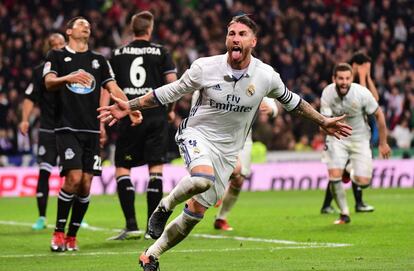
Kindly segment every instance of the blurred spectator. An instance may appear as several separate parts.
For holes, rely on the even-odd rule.
[[[120,0],[52,1],[0,1],[0,152],[7,153],[18,152],[15,128],[24,91],[31,77],[31,68],[41,62],[44,48],[43,40],[51,32],[62,32],[67,19],[76,15],[83,15],[93,22],[94,33],[90,40],[91,46],[104,55],[109,54],[110,50],[128,41],[131,35],[125,26],[132,14],[147,8],[155,14],[154,40],[166,45],[171,52],[180,74],[184,72],[195,58],[225,52],[222,37],[226,28],[224,19],[241,12],[253,14],[260,27],[259,38],[261,42],[254,53],[277,70],[290,89],[303,95],[306,100],[312,101],[331,80],[331,73],[334,62],[347,62],[355,51],[362,50],[372,58],[372,77],[376,83],[380,96],[380,101],[391,129],[398,123],[403,116],[409,120],[409,126],[414,125],[412,94],[414,90],[414,21],[412,0],[384,1],[352,1],[320,0],[288,1],[276,0],[266,1],[228,0],[200,1],[194,0],[169,1],[165,0],[142,0],[138,1]],[[256,139],[261,140],[271,149],[293,149],[297,139],[306,133],[311,140],[318,139],[317,130],[302,129],[303,122],[294,122],[282,112],[284,131],[274,127],[270,136],[263,135],[269,131],[269,124],[257,121],[266,126]],[[177,112],[185,117],[190,102],[186,99],[177,104]],[[281,134],[287,136],[279,142],[273,137]],[[316,99],[311,105],[318,107],[320,102]]]
[[[312,147],[309,144],[309,139],[307,135],[305,134],[303,135],[302,135],[297,143],[295,144],[294,149],[296,151],[312,151]]]
[[[391,134],[391,136],[395,139],[397,147],[403,149],[410,149],[412,144],[412,141],[414,137],[414,133],[410,130],[408,121],[405,117],[399,122],[401,123],[397,124]]]

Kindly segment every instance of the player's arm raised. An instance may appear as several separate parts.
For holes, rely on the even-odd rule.
[[[114,105],[97,108],[100,113],[98,117],[102,122],[109,122],[109,126],[113,125],[120,119],[124,117],[132,111],[156,107],[164,104],[168,104],[174,102],[187,93],[191,93],[200,88],[202,79],[201,67],[194,62],[189,70],[186,71],[179,80],[173,82],[158,88],[153,91],[148,93],[143,96],[134,99],[127,102],[121,100],[115,97],[111,94],[111,98],[115,101]]]
[[[352,127],[345,123],[341,122],[346,116],[344,115],[337,117],[326,117],[321,114],[314,109],[309,103],[302,99],[298,106],[292,111],[298,115],[309,119],[315,122],[322,128],[325,133],[329,135],[334,136],[339,139],[343,137],[351,136],[352,132]]]

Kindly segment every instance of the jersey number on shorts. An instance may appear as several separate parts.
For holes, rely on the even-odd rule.
[[[130,80],[133,85],[138,88],[138,87],[142,87],[145,82],[146,78],[146,73],[145,69],[141,66],[143,63],[143,57],[138,57],[131,63],[130,72]]]
[[[101,157],[97,155],[95,155],[94,158],[95,161],[93,165],[93,170],[101,171],[102,169],[102,164]]]

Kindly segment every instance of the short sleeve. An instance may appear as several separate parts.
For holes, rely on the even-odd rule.
[[[29,99],[35,103],[39,102],[41,90],[43,83],[43,78],[42,76],[44,65],[40,65],[40,66],[35,67],[32,72],[32,79],[30,83],[25,90],[24,94],[25,98]]]
[[[109,62],[108,62],[102,55],[100,59],[101,63],[101,75],[102,81],[101,85],[104,86],[107,82],[116,80],[114,79],[115,75]]]
[[[164,74],[173,73],[177,73],[177,70],[175,65],[169,52],[164,48],[163,47],[164,51],[164,55],[163,62],[161,66],[161,70],[163,73]]]
[[[53,73],[59,76],[58,53],[56,50],[50,50],[47,54],[45,63],[43,69],[43,77],[50,73]]]

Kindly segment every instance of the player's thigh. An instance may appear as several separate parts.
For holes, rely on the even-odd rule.
[[[118,133],[118,137],[116,142],[115,159],[115,166],[129,169],[140,165],[144,164],[144,157],[143,153],[145,141],[145,136],[143,132],[145,124],[143,123],[137,126],[130,126],[128,121],[122,121],[119,126]]]
[[[143,152],[144,158],[147,164],[161,164],[166,163],[167,159],[166,159],[168,147],[168,135],[169,137],[168,128],[168,123],[167,118],[159,116],[161,117],[151,119],[149,124],[146,128],[145,133],[145,142]]]
[[[201,204],[207,208],[216,204],[218,200],[222,198],[228,185],[229,180],[232,173],[237,160],[237,155],[224,155],[220,153],[213,150],[211,154],[210,153],[214,171],[215,179],[214,185],[208,190],[202,193],[195,196],[194,199]]]
[[[100,155],[99,134],[85,133],[81,135],[83,151],[83,157],[82,161],[83,167],[83,172],[91,174],[95,176],[100,176],[102,171],[102,160]]]
[[[239,159],[241,167],[241,175],[246,176],[247,176],[250,174],[251,170],[251,160],[252,142],[250,137],[250,140],[246,140],[242,150],[240,151],[239,155]]]
[[[41,166],[50,167],[50,168],[56,165],[58,155],[56,141],[56,137],[54,133],[55,132],[44,132],[40,131],[39,134],[39,139],[37,157],[38,162]]]
[[[189,171],[196,166],[209,166],[213,167],[211,156],[212,149],[210,144],[198,133],[194,131],[188,131],[186,128],[183,133],[176,136],[176,142],[178,146],[181,155]]]
[[[350,156],[352,167],[354,171],[354,176],[365,177],[371,178],[373,169],[372,152],[370,146],[369,140],[364,140],[362,141],[354,142],[351,147],[351,156]]]
[[[55,134],[56,136],[56,144],[59,157],[59,163],[61,168],[60,173],[61,176],[65,176],[69,170],[78,169],[83,170],[82,160],[83,154],[82,143],[78,137],[76,133],[70,132],[60,132]]]
[[[326,140],[325,148],[323,153],[324,161],[327,163],[328,169],[344,169],[349,158],[348,143],[346,142],[330,138]]]

